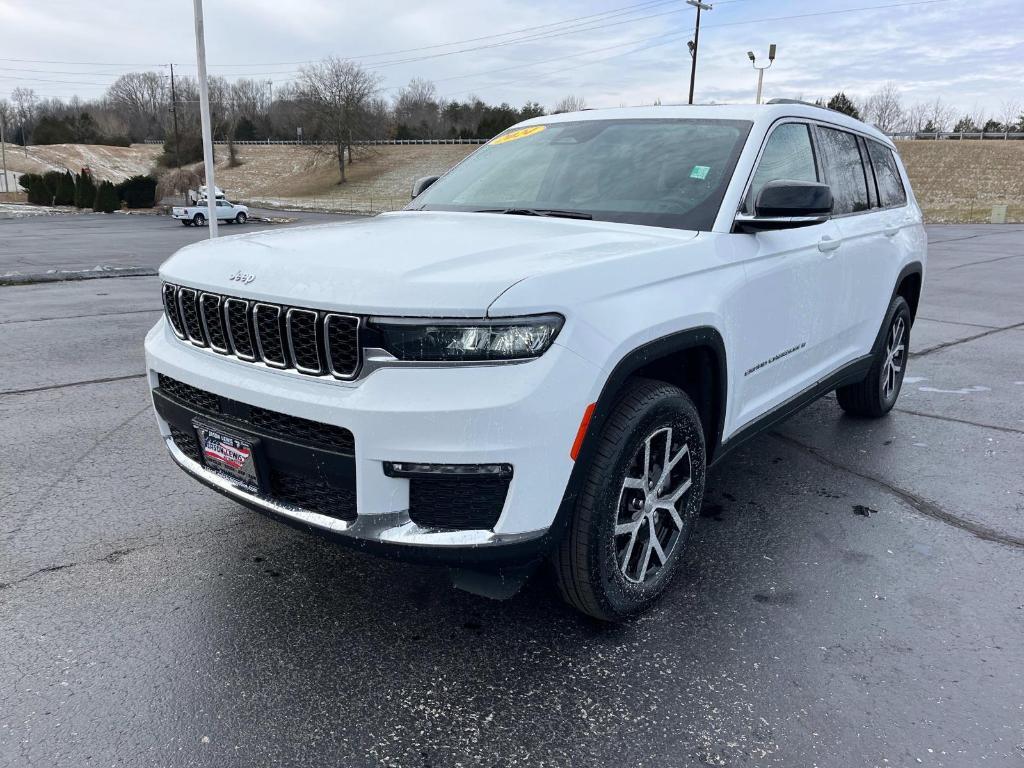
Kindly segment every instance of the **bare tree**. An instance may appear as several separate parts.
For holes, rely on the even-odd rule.
[[[552,111],[552,114],[581,111],[586,108],[585,97],[570,95],[563,98],[556,103]]]
[[[119,77],[107,90],[106,97],[108,102],[127,116],[132,137],[137,139],[154,137],[162,134],[169,106],[169,89],[164,77],[155,72],[130,72]]]
[[[939,96],[934,101],[929,104],[929,108],[927,116],[927,122],[938,132],[947,131],[951,129],[956,119],[956,109],[944,103]]]
[[[420,134],[422,138],[435,138],[439,130],[440,117],[442,106],[437,96],[436,87],[433,83],[421,78],[413,78],[408,85],[402,88],[394,103],[394,122],[414,134]]]
[[[904,111],[898,89],[894,82],[888,82],[879,90],[868,97],[863,113],[865,119],[874,124],[881,132],[890,133],[899,130],[904,120]]]
[[[1022,114],[1022,110],[1020,102],[1015,100],[1005,100],[1001,103],[1000,110],[1000,118],[1005,130],[1009,132],[1021,129]]]
[[[373,114],[370,109],[372,99],[379,89],[380,76],[369,72],[353,62],[332,57],[302,69],[299,80],[299,92],[309,115],[315,122],[320,135],[331,143],[338,165],[341,184],[346,181],[346,155],[350,165],[352,161],[353,142],[370,137],[374,127]]]
[[[14,113],[17,120],[26,130],[34,123],[37,114],[38,106],[38,98],[33,90],[29,88],[17,87],[12,90],[10,98],[14,106]]]

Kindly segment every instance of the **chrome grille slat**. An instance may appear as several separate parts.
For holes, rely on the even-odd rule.
[[[360,353],[359,334],[360,319],[355,316],[330,313],[324,319],[324,339],[327,364],[331,373],[340,378],[352,378],[358,370]]]
[[[281,306],[263,303],[256,303],[253,308],[253,324],[256,336],[256,342],[260,357],[268,365],[278,368],[287,368],[288,364],[281,324],[281,317],[282,311]]]
[[[221,311],[222,297],[218,295],[204,292],[199,295],[199,309],[203,328],[211,349],[220,354],[229,354],[229,349],[223,315]]]
[[[286,325],[288,342],[295,368],[302,373],[317,375],[324,373],[325,367],[322,362],[321,349],[322,326],[317,311],[291,308],[286,312]]]
[[[165,313],[173,332],[181,339],[185,339],[186,337],[178,303],[178,287],[171,284],[164,283],[162,286],[162,297]]]
[[[161,288],[165,316],[173,333],[184,341],[241,360],[305,375],[350,380],[357,378],[362,362],[360,332],[362,320],[359,316],[255,301],[166,283]]]
[[[256,353],[249,321],[249,301],[231,297],[224,300],[224,316],[232,351],[239,358],[248,362],[256,362]]]
[[[187,338],[190,342],[198,346],[207,346],[207,343],[197,304],[197,290],[182,287],[178,292],[178,303],[181,313]]]

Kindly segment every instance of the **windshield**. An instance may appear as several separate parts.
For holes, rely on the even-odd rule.
[[[514,129],[499,135],[422,193],[407,208],[411,210],[440,210],[533,213],[544,215],[575,213],[592,219],[686,229],[709,230],[714,222],[723,194],[751,125],[748,121],[681,119],[612,120],[571,121]]]

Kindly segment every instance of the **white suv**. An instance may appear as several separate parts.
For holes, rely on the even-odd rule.
[[[147,364],[160,431],[175,462],[201,483],[282,521],[375,552],[446,563],[459,587],[493,596],[510,596],[540,561],[551,560],[564,599],[592,616],[616,621],[647,608],[669,585],[701,508],[707,466],[759,431],[834,389],[842,409],[860,416],[884,416],[899,396],[927,253],[922,218],[892,143],[877,130],[836,112],[790,101],[761,106],[655,107],[566,114],[530,120],[504,132],[439,179],[420,179],[407,210],[358,221],[242,235],[186,246],[161,267],[166,314],[146,338]]]

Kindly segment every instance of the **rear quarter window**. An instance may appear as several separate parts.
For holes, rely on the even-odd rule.
[[[881,206],[886,207],[898,207],[907,204],[907,194],[892,150],[879,142],[869,139],[866,143],[873,168]]]

